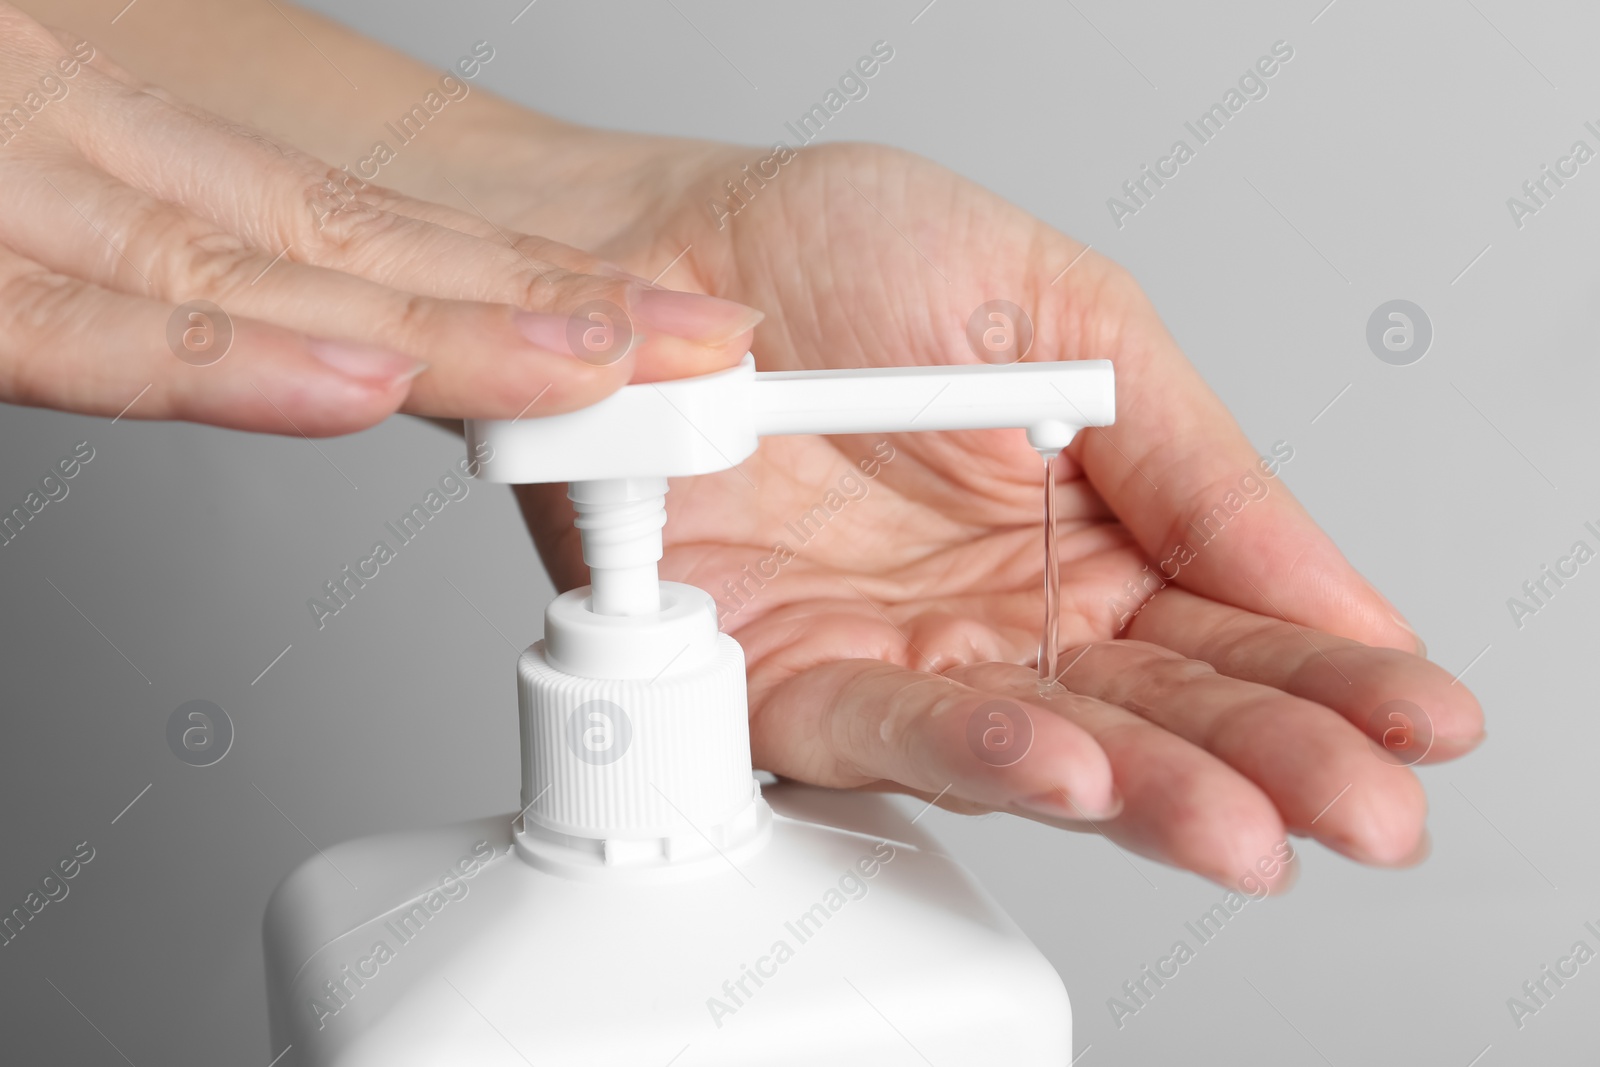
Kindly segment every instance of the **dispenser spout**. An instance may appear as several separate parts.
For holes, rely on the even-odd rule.
[[[932,366],[756,373],[752,389],[758,435],[787,434],[893,433],[915,431],[1038,427],[1050,437],[1085,427],[1111,424],[1114,419],[1114,377],[1109,360],[936,367]]]

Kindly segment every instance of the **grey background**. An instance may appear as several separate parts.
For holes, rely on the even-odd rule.
[[[1504,201],[1600,121],[1593,5],[1452,0],[1205,4],[896,2],[892,4],[538,3],[511,25],[524,0],[429,5],[323,0],[321,10],[440,65],[480,38],[498,50],[479,84],[569,118],[603,125],[768,144],[878,38],[897,56],[828,128],[827,137],[892,142],[954,167],[1129,266],[1262,451],[1281,438],[1297,449],[1283,476],[1354,561],[1402,608],[1449,670],[1463,671],[1489,712],[1490,741],[1469,759],[1424,770],[1436,852],[1414,872],[1369,871],[1302,841],[1303,879],[1288,897],[1250,906],[1119,1031],[1105,1002],[1223,895],[1201,879],[1020,820],[924,818],[1001,900],[1062,972],[1076,1005],[1079,1063],[1577,1064],[1600,1056],[1600,963],[1591,963],[1519,1031],[1505,1000],[1600,922],[1593,660],[1600,563],[1591,564],[1519,631],[1505,601],[1600,518],[1594,423],[1599,160],[1518,231]],[[268,1063],[258,921],[269,890],[318,843],[517,807],[512,650],[535,638],[550,589],[504,488],[476,484],[320,633],[304,602],[463,455],[459,441],[399,418],[356,437],[318,442],[0,408],[0,501],[7,509],[82,439],[97,456],[0,557],[4,730],[0,744],[0,902],[8,909],[80,839],[98,855],[0,958],[0,1049],[73,1064]],[[1104,203],[1280,38],[1296,57],[1154,201],[1118,231]],[[224,705],[238,730],[233,752],[209,769],[181,764],[163,740],[171,709],[197,697]],[[1427,358],[1407,368],[1380,363],[1363,341],[1368,314],[1395,297],[1420,303],[1436,329]]]

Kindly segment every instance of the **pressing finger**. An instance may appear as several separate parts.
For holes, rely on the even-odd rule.
[[[599,259],[557,242],[517,234],[477,214],[423,205],[276,143],[247,128],[225,124],[145,94],[123,91],[114,108],[118,121],[137,121],[142,133],[137,143],[95,162],[110,173],[160,199],[180,203],[219,228],[276,257],[353,274],[407,294],[516,307],[517,341],[594,364],[609,365],[628,352],[632,380],[648,381],[709,372],[735,365],[747,350],[760,312],[735,302],[641,284],[606,270]],[[419,406],[432,405],[431,415],[459,414],[463,398],[493,394],[474,380],[452,390],[448,368],[475,355],[490,367],[516,352],[499,347],[507,339],[490,335],[477,339],[477,348],[430,352],[436,371],[413,392]],[[544,405],[541,414],[571,409]]]
[[[376,350],[358,351],[360,372],[353,370],[348,352],[333,352],[317,340],[271,325],[239,317],[226,324],[205,317],[187,318],[166,303],[107,289],[50,271],[0,247],[0,367],[9,370],[0,380],[0,400],[114,417],[180,419],[244,430],[313,436],[353,432],[379,422],[400,407],[416,367],[410,359]]]
[[[506,305],[420,297],[350,273],[301,264],[266,253],[172,203],[162,202],[83,164],[62,163],[47,183],[20,187],[18,209],[0,220],[0,237],[18,251],[58,271],[110,287],[179,303],[204,298],[236,316],[257,318],[327,341],[333,354],[360,373],[363,352],[374,348],[404,356],[430,371],[416,382],[406,410],[443,416],[512,417],[522,413],[553,414],[594,403],[630,380],[638,350],[651,343],[631,335],[625,322],[637,297],[630,284],[555,271],[548,297],[580,308],[603,292],[623,304],[617,313],[584,327],[583,332],[613,330],[591,360],[565,353],[570,316],[531,312]]]

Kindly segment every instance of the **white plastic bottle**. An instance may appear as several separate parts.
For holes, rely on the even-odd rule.
[[[945,1067],[1064,1067],[1072,1058],[1070,1006],[1058,974],[974,880],[881,796],[759,782],[751,770],[743,651],[718,629],[712,597],[691,586],[657,581],[667,478],[725,469],[749,456],[761,435],[1024,426],[1037,447],[1063,447],[1078,429],[1113,419],[1111,369],[1105,362],[759,375],[745,365],[703,378],[626,388],[589,409],[544,419],[468,425],[483,477],[503,481],[569,481],[593,584],[561,595],[546,610],[546,636],[517,661],[524,807],[516,814],[347,842],[307,861],[280,885],[268,906],[265,933],[273,1053],[308,1067],[419,1067],[426,1064],[723,1067],[874,1067],[929,1062]]]

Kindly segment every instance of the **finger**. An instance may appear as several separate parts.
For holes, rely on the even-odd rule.
[[[433,369],[415,384],[406,408],[417,413],[444,416],[513,417],[538,405],[535,414],[552,414],[593,403],[628,381],[638,345],[628,339],[626,326],[596,363],[552,349],[565,341],[567,319],[498,305],[420,297],[344,272],[278,260],[175,205],[160,201],[82,164],[61,163],[44,184],[16,182],[19,209],[0,219],[0,239],[52,269],[126,291],[143,292],[175,302],[204,298],[237,315],[269,321],[344,345],[335,349],[359,372],[362,351],[375,347],[404,355]],[[567,287],[565,300],[581,301],[596,291],[581,276],[567,275],[555,288]],[[626,303],[634,300],[625,283],[612,281],[616,297]]]
[[[50,34],[67,54],[53,57],[64,62],[57,66],[57,71],[65,78],[74,78],[78,72],[76,64],[86,65],[130,86],[136,86],[148,90],[153,88],[109,57],[94,44],[76,31],[56,26],[44,26],[44,30]]]
[[[710,373],[736,365],[750,348],[753,331],[765,314],[742,304],[701,293],[670,290],[570,245],[498,226],[487,217],[421,201],[373,184],[358,182],[352,191],[348,174],[320,187],[307,207],[317,236],[304,240],[300,258],[351,271],[406,290],[447,298],[505,303],[536,310],[523,317],[551,348],[585,359],[604,361],[612,347],[584,347],[595,323],[602,323],[594,305],[623,309],[625,329],[639,337],[630,381],[650,382]],[[291,235],[285,247],[297,248]]]
[[[1416,656],[1386,648],[1372,648],[1351,640],[1222,604],[1172,586],[1157,593],[1135,617],[1126,636],[1166,647],[1186,657],[1207,662],[1222,674],[1265,685],[1332,708],[1365,733],[1399,763],[1434,762],[1460,757],[1484,739],[1482,708],[1472,694],[1440,667]]]
[[[1066,689],[1039,696],[1035,672],[1014,665],[982,664],[953,669],[947,676],[985,691],[1034,698],[1055,713],[1086,730],[1107,755],[1124,806],[1120,815],[1106,821],[1057,823],[1073,829],[1093,829],[1125,848],[1153,859],[1193,871],[1230,887],[1250,875],[1277,889],[1292,881],[1292,864],[1286,863],[1285,828],[1270,799],[1253,783],[1213,755],[1125,709]]]
[[[822,663],[758,692],[752,700],[752,745],[758,764],[779,774],[837,787],[859,786],[886,779],[911,788],[949,794],[991,806],[1037,806],[1044,814],[1106,817],[1120,808],[1106,756],[1084,731],[1028,700],[1003,697],[946,678],[876,660],[847,660]]]
[[[1091,251],[1072,269],[1071,283],[1056,290],[1060,318],[1070,324],[1059,347],[1063,358],[1111,358],[1115,364],[1119,402],[1115,426],[1085,432],[1078,447],[1087,474],[1152,559],[1163,562],[1182,585],[1210,597],[1264,614],[1281,614],[1297,622],[1374,645],[1414,651],[1419,641],[1396,609],[1355,570],[1280,481],[1283,463],[1292,461],[1296,441],[1281,442],[1264,458],[1257,455],[1228,411],[1173,341],[1147,299],[1122,269]]]
[[[170,304],[106,289],[56,273],[0,247],[0,400],[111,417],[187,420],[243,430],[316,436],[351,432],[375,424],[400,407],[410,380],[411,361],[388,354],[393,363],[388,374],[351,373],[345,361],[321,359],[317,342],[278,326],[235,318],[229,324],[185,321],[179,329],[208,331],[205,348],[184,350],[189,359],[216,360],[201,366],[176,356],[166,343],[174,309]],[[385,354],[373,351],[368,362],[375,372]]]
[[[1422,845],[1427,799],[1411,771],[1377,756],[1364,733],[1328,707],[1266,686],[1218,674],[1210,665],[1140,641],[1120,640],[1095,644],[1070,653],[1060,681],[1070,689],[1126,708],[1219,758],[1256,784],[1271,800],[1290,831],[1312,837],[1360,862],[1389,866],[1412,863]]]
[[[638,279],[588,254],[555,242],[494,227],[492,236],[476,236],[390,208],[368,205],[369,192],[328,217],[299,258],[359,274],[398,288],[437,297],[507,304],[525,310],[518,317],[528,334],[553,350],[588,361],[606,363],[622,342],[608,327],[633,338],[631,381],[650,382],[715,372],[736,365],[748,350],[763,313],[739,303],[700,293],[672,290]],[[393,205],[408,200],[386,191],[379,199]],[[605,319],[619,310],[623,313],[619,324]]]
[[[728,300],[639,284],[621,275],[600,273],[601,261],[568,246],[516,234],[477,216],[486,229],[466,226],[462,215],[428,212],[458,224],[448,225],[393,209],[408,199],[346,170],[334,169],[241,126],[229,125],[141,94],[128,93],[117,103],[141,128],[139,142],[94,161],[111,173],[161,199],[182,203],[215,225],[274,255],[357,275],[399,290],[431,297],[509,305],[526,311],[516,319],[525,334],[544,349],[607,364],[631,336],[640,338],[628,369],[635,380],[646,381],[711,372],[735,365],[747,350],[760,312]],[[572,313],[596,306],[625,314],[626,328],[607,334],[598,351],[579,347],[595,334],[586,315],[574,326]],[[433,375],[414,392],[421,404],[449,391],[443,375]]]

